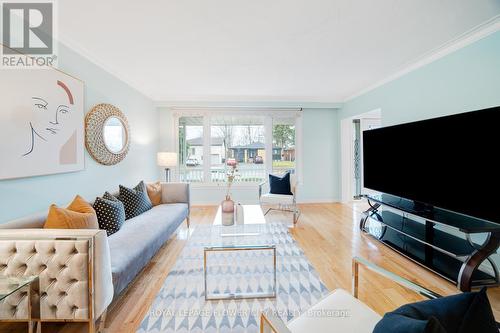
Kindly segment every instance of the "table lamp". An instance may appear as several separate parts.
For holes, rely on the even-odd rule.
[[[170,167],[174,167],[177,166],[177,153],[173,152],[158,152],[157,155],[157,162],[158,166],[165,167],[166,177],[166,182],[170,182]]]

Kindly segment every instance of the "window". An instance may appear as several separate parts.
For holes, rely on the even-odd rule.
[[[203,174],[203,117],[180,117],[179,120],[178,132],[179,146],[179,173],[180,181],[189,182],[200,182],[204,181]]]
[[[273,174],[285,174],[286,172],[295,173],[296,165],[295,167],[296,144],[295,118],[277,118],[273,120],[273,129],[272,136],[273,134],[272,169]]]
[[[254,116],[220,116],[216,117],[211,117],[211,144],[210,148],[211,156],[211,182],[225,182],[227,170],[234,167],[238,169],[238,173],[237,182],[259,182],[265,179],[266,175],[265,157],[266,153],[264,117]]]
[[[253,112],[201,112],[191,115],[186,111],[175,117],[178,128],[179,170],[179,181],[199,183],[225,183],[228,170],[234,167],[238,169],[236,183],[257,183],[266,180],[269,173],[280,174],[287,172],[296,173],[296,160],[299,156],[297,145],[297,121],[300,117],[300,111],[291,111],[266,113],[261,111]]]

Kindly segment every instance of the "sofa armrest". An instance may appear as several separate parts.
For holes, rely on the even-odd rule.
[[[171,183],[161,182],[162,192],[162,204],[179,203],[186,203],[190,206],[190,183],[181,183],[179,182],[175,183]]]
[[[94,263],[93,267],[94,283],[94,318],[99,318],[106,310],[113,300],[114,294],[114,289],[112,277],[110,252],[107,235],[106,231],[102,230],[94,235]]]
[[[48,211],[44,211],[24,217],[9,221],[5,223],[0,223],[0,229],[30,229],[43,228],[47,217]]]
[[[102,230],[84,229],[4,229],[0,234],[0,263],[4,265],[4,269],[0,271],[2,275],[15,275],[24,274],[40,276],[40,292],[47,296],[41,299],[42,320],[94,320],[101,316],[113,299],[113,289],[109,247],[106,232]],[[23,266],[23,270],[18,269]]]

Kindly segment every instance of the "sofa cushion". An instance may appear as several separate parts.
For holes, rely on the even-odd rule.
[[[98,229],[99,227],[96,213],[92,206],[81,197],[78,194],[67,208],[61,208],[53,204],[50,206],[48,215],[45,223],[44,228],[57,229]]]
[[[123,202],[125,207],[126,217],[127,220],[137,216],[151,209],[153,206],[148,196],[145,184],[142,180],[137,186],[132,189],[126,187],[121,185],[119,187],[119,194],[118,199]]]
[[[178,204],[163,204],[156,206],[142,214],[129,220],[124,223],[120,231],[110,236],[108,240],[110,248],[111,260],[111,265],[115,294],[115,298],[128,285],[163,245],[168,240],[178,227],[186,218],[188,214],[188,204],[176,203]]]
[[[97,197],[94,203],[94,208],[97,214],[100,229],[106,230],[108,236],[109,236],[117,232],[121,227],[125,221],[125,209],[123,203],[117,199],[107,192],[103,195],[103,198]]]
[[[153,206],[156,206],[162,203],[162,189],[161,182],[157,181],[159,182],[151,183],[146,185],[147,191],[148,196]]]

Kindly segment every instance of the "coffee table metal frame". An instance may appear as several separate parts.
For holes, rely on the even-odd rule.
[[[277,286],[276,263],[276,245],[244,245],[240,246],[236,245],[234,246],[213,246],[204,248],[204,276],[205,296],[205,300],[220,300],[237,299],[260,298],[276,298]],[[268,250],[273,252],[273,266],[274,270],[273,275],[273,288],[272,292],[238,293],[228,293],[208,294],[207,281],[207,254],[210,252],[239,251],[257,251],[259,250]]]

